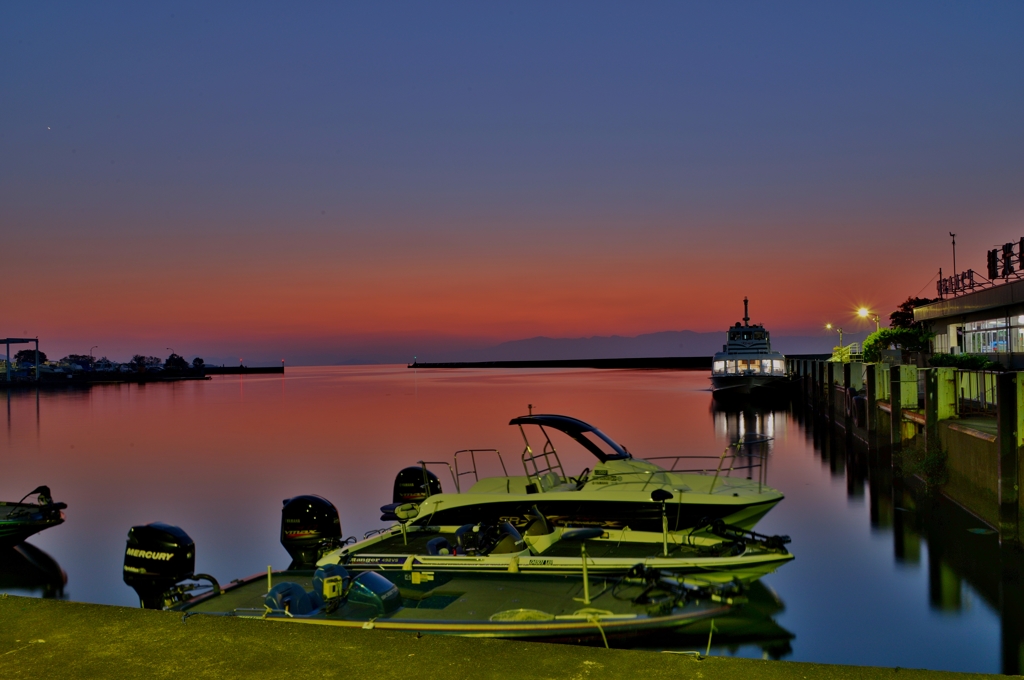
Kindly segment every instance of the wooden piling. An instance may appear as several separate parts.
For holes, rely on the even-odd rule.
[[[1002,373],[997,376],[997,452],[998,459],[997,474],[999,533],[1001,544],[1020,545],[1019,527],[1019,455],[1022,433],[1020,408],[1024,403],[1021,392],[1021,387],[1024,382],[1019,379],[1020,373]]]

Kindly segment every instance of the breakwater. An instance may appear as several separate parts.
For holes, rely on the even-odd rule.
[[[407,368],[440,369],[496,369],[567,368],[602,369],[666,370],[710,370],[712,366],[712,356],[697,356],[695,357],[652,357],[630,358],[592,359],[522,360],[471,362],[416,362],[409,364]],[[823,359],[828,355],[794,355],[792,359]]]

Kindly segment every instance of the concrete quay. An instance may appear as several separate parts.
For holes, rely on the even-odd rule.
[[[473,679],[610,678],[642,677],[649,680],[686,678],[764,680],[950,680],[998,676],[891,668],[861,667],[690,655],[513,641],[401,634],[375,630],[356,630],[223,617],[192,616],[183,621],[181,613],[0,595],[0,678],[223,678],[227,677],[352,678],[439,680]]]

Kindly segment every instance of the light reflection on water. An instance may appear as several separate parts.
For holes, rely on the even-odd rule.
[[[160,520],[183,527],[197,543],[197,570],[227,580],[289,563],[278,539],[281,500],[303,493],[322,494],[338,506],[346,536],[380,527],[378,506],[389,501],[395,471],[418,460],[446,460],[459,448],[499,448],[508,463],[519,459],[523,441],[507,420],[528,411],[562,413],[590,421],[638,456],[716,455],[737,438],[752,432],[773,435],[767,480],[788,497],[756,527],[760,532],[790,534],[796,559],[763,581],[781,600],[781,610],[767,589],[760,595],[762,613],[747,635],[713,647],[713,653],[760,657],[765,652],[792,660],[985,672],[1020,672],[1021,588],[1000,575],[998,541],[991,535],[970,532],[982,524],[949,503],[925,497],[891,479],[884,456],[850,447],[800,413],[782,409],[714,410],[703,372],[552,370],[512,371],[418,371],[389,367],[290,368],[286,376],[226,376],[203,382],[98,387],[80,392],[13,393],[6,401],[6,433],[2,441],[0,499],[15,500],[40,483],[50,485],[55,499],[68,503],[68,522],[30,540],[55,558],[68,573],[67,597],[76,600],[135,606],[138,600],[119,577],[126,533],[131,525]],[[588,454],[565,448],[562,461],[570,475],[593,463]]]

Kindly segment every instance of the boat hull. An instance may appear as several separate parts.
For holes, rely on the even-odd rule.
[[[566,494],[568,498],[555,497],[563,494],[537,494],[506,498],[483,498],[477,503],[463,495],[452,495],[452,505],[442,504],[438,507],[423,511],[414,524],[422,526],[432,525],[497,524],[506,521],[523,525],[533,516],[531,508],[536,507],[553,526],[596,527],[662,533],[662,511],[660,503],[650,502],[584,499]],[[670,532],[689,530],[716,520],[749,530],[782,499],[781,495],[765,500],[753,498],[748,501],[737,499],[733,502],[668,502],[666,511]]]
[[[575,577],[504,576],[434,573],[432,580],[414,584],[410,572],[383,575],[399,587],[404,605],[396,611],[384,614],[355,605],[344,604],[332,612],[317,611],[309,615],[293,615],[269,610],[263,605],[267,587],[267,574],[258,574],[231,584],[219,594],[207,593],[173,608],[187,613],[256,618],[279,622],[470,637],[534,639],[602,639],[675,629],[708,618],[727,614],[731,605],[708,598],[658,608],[613,596],[612,583],[595,577],[589,581],[590,600],[586,603],[582,579]],[[287,571],[273,574],[273,585],[291,581],[308,590],[312,587],[312,572]]]
[[[64,504],[54,504],[50,506],[42,506],[26,503],[14,503],[0,502],[0,549],[10,548],[21,543],[36,533],[60,524],[65,521],[65,515],[57,506],[64,507]]]
[[[748,395],[781,387],[787,383],[787,379],[783,376],[761,375],[717,375],[711,377],[714,396],[737,395]]]

